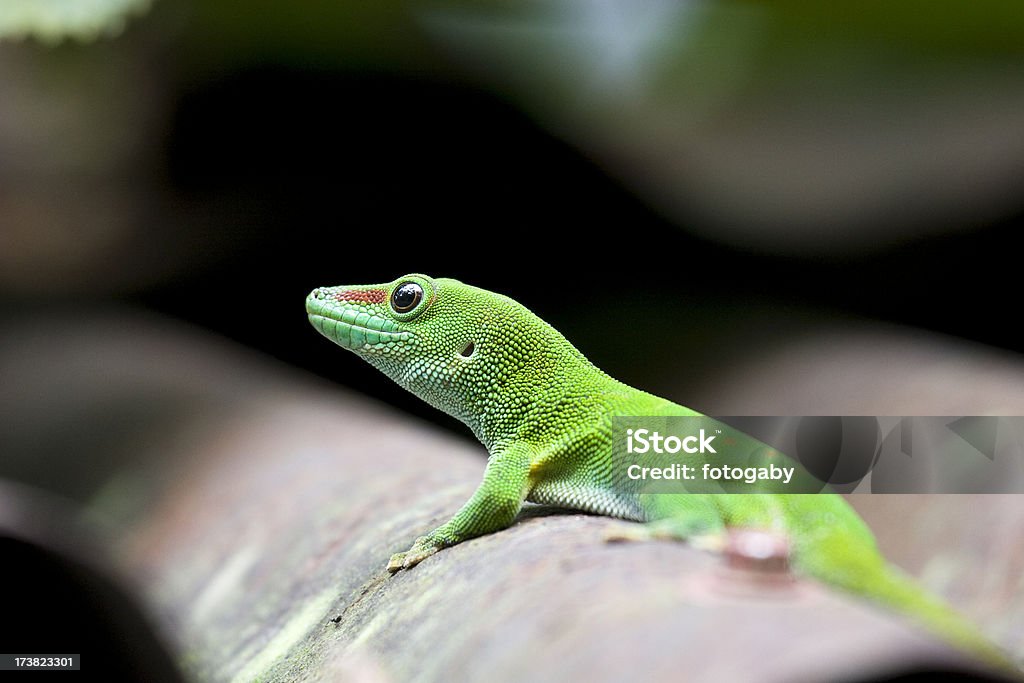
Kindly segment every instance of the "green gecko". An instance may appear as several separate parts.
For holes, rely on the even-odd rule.
[[[1010,668],[1007,658],[955,612],[884,561],[867,526],[840,496],[833,494],[631,494],[614,487],[611,474],[612,416],[700,416],[698,412],[621,383],[597,368],[555,329],[511,298],[452,280],[411,274],[385,284],[315,288],[306,299],[307,316],[315,328],[336,344],[349,349],[426,402],[465,423],[490,452],[482,483],[451,520],[417,539],[408,551],[392,555],[387,568],[392,573],[412,567],[443,548],[511,526],[525,500],[647,523],[648,536],[687,539],[719,537],[727,527],[769,528],[784,531],[792,548],[792,563],[796,571],[911,616],[937,635],[991,663]]]

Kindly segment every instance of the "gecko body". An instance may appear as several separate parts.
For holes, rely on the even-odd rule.
[[[842,498],[834,494],[650,494],[631,492],[616,485],[612,462],[612,420],[614,416],[701,416],[698,412],[619,382],[595,366],[558,331],[511,298],[453,280],[412,273],[387,284],[320,287],[309,294],[305,304],[310,323],[329,340],[355,353],[421,399],[464,422],[488,450],[489,457],[481,485],[448,522],[418,538],[408,550],[392,556],[387,566],[391,573],[412,567],[443,548],[510,526],[526,500],[647,523],[636,536],[670,537],[685,540],[716,538],[729,527],[767,528],[785,533],[792,548],[792,564],[798,572],[910,616],[937,635],[993,664],[1008,666],[1006,657],[956,612],[884,561],[867,526]]]

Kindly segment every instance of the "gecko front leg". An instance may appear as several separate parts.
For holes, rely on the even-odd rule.
[[[388,562],[387,569],[392,573],[412,567],[443,548],[455,545],[469,539],[507,528],[516,517],[528,492],[529,473],[533,449],[524,442],[518,442],[496,449],[489,458],[483,480],[472,496],[449,521],[424,536],[419,537],[407,551],[394,554]]]

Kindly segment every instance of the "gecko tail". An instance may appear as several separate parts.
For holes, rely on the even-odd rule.
[[[1014,662],[1010,655],[996,645],[965,617],[944,601],[923,589],[915,580],[901,570],[888,564],[879,554],[870,551],[858,553],[859,561],[849,562],[851,554],[848,549],[843,563],[835,563],[821,558],[829,553],[811,553],[810,558],[796,563],[799,570],[832,586],[868,599],[909,618],[937,637],[994,668],[1006,673],[1022,674],[1020,665]]]
[[[896,568],[886,565],[876,581],[873,595],[887,605],[919,622],[933,634],[973,655],[997,669],[1019,673],[1020,670],[1007,653],[997,646],[976,626],[945,602],[922,589],[913,579]]]

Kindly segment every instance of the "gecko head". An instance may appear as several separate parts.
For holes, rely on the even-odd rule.
[[[392,358],[397,361],[410,354],[417,341],[416,319],[421,317],[431,304],[436,288],[433,280],[425,275],[411,274],[388,284],[321,287],[315,289],[306,297],[306,311],[311,324],[325,336],[340,346],[368,358]]]
[[[436,279],[420,274],[409,274],[385,284],[326,287],[314,289],[305,300],[309,320],[317,330],[337,344],[356,353],[404,386],[427,398],[425,384],[443,384],[452,389],[481,356],[481,350],[495,333],[509,309],[519,305],[508,298],[449,279]]]
[[[550,374],[562,371],[582,356],[555,330],[511,298],[449,279],[410,273],[387,284],[322,287],[313,290],[305,300],[309,320],[316,329],[338,345],[350,350],[426,401],[473,426],[481,404],[504,400],[520,404],[534,394],[529,382],[550,384]]]

